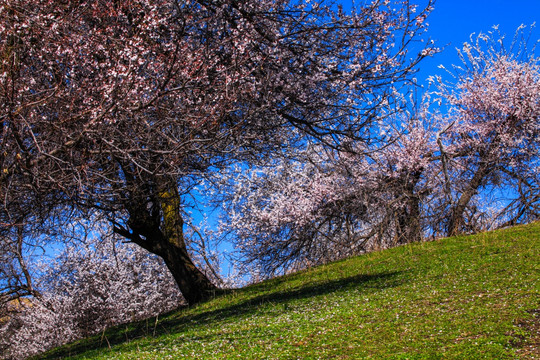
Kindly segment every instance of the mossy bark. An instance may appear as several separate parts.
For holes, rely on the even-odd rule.
[[[183,295],[190,304],[198,303],[206,299],[217,289],[211,282],[193,263],[188,253],[184,238],[183,229],[183,221],[180,211],[180,198],[176,186],[170,186],[158,190],[162,213],[162,228],[163,240],[161,246],[160,255],[164,260],[176,281]]]
[[[129,217],[127,224],[129,229],[118,225],[114,227],[115,232],[127,238],[152,253],[161,257],[170,271],[186,301],[191,305],[207,300],[216,292],[217,288],[204,273],[199,270],[193,262],[189,254],[184,237],[183,228],[184,224],[180,209],[180,195],[174,181],[163,181],[155,186],[151,192],[147,193],[145,197],[134,196],[128,207]],[[148,198],[152,199],[150,207],[149,205]]]

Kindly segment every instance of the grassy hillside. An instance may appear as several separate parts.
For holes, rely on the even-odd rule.
[[[505,230],[406,246],[353,258],[240,289],[194,308],[181,310],[163,317],[112,329],[101,335],[49,352],[45,358],[72,357],[78,359],[295,359],[486,359],[539,359],[540,303],[540,223]]]

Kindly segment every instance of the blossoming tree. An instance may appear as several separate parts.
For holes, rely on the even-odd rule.
[[[4,359],[24,359],[54,347],[101,332],[108,327],[151,317],[177,308],[183,301],[173,278],[167,271],[163,261],[136,245],[119,243],[103,234],[90,235],[85,243],[76,247],[71,245],[66,247],[43,271],[35,280],[42,296],[30,300],[17,302],[18,306],[0,320],[0,355]],[[93,233],[98,233],[97,229],[93,229]]]
[[[527,49],[523,28],[519,28],[511,45],[505,47],[503,36],[494,32],[479,35],[472,44],[466,42],[460,52],[463,65],[454,72],[456,82],[450,85],[440,84],[441,94],[451,107],[454,124],[446,133],[448,145],[444,150],[444,156],[448,157],[455,173],[456,180],[452,189],[452,200],[448,209],[447,235],[454,235],[468,230],[465,217],[466,210],[472,199],[482,189],[504,184],[519,194],[514,219],[508,219],[510,225],[531,210],[538,209],[538,180],[540,137],[540,64],[535,52]]]
[[[222,201],[224,218],[221,227],[225,234],[232,232],[234,241],[239,249],[240,259],[251,272],[258,271],[265,277],[334,260],[372,250],[420,240],[423,235],[424,210],[422,204],[437,178],[437,169],[432,160],[437,148],[435,133],[432,128],[414,116],[400,115],[395,127],[387,126],[383,146],[377,150],[371,145],[357,143],[350,146],[349,151],[333,151],[314,145],[296,153],[296,157],[289,160],[273,161],[250,170],[240,169],[223,176],[219,192],[228,196],[226,201]]]
[[[453,72],[455,83],[446,83],[440,80],[437,93],[426,95],[426,100],[416,111],[402,112],[371,129],[372,139],[381,138],[382,146],[352,141],[347,148],[333,151],[316,146],[308,146],[289,160],[272,161],[262,166],[253,168],[247,175],[245,169],[231,175],[223,186],[235,189],[220,191],[230,195],[224,205],[227,212],[221,228],[233,233],[244,263],[268,276],[281,272],[337,259],[377,247],[386,247],[418,240],[428,236],[448,236],[537,219],[540,215],[540,179],[539,175],[540,133],[540,69],[535,50],[527,48],[525,32],[519,28],[514,43],[506,48],[502,36],[491,33],[479,35],[473,44],[466,43],[460,53],[464,64]],[[444,103],[448,111],[443,112],[437,106]]]
[[[237,160],[244,161],[286,153],[285,144],[292,147],[309,139],[338,148],[346,137],[366,138],[366,124],[381,117],[380,104],[391,102],[398,87],[408,80],[418,61],[434,51],[427,47],[412,55],[407,46],[423,32],[429,6],[420,12],[407,1],[373,1],[348,13],[322,2],[271,0],[156,0],[99,1],[79,0],[66,2],[16,0],[0,3],[0,117],[2,124],[0,151],[1,227],[8,228],[39,223],[49,229],[62,225],[56,221],[76,212],[101,212],[109,221],[118,235],[163,258],[189,304],[205,300],[216,287],[193,263],[184,237],[185,199],[200,180]]]

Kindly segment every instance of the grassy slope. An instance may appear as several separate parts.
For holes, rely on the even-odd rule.
[[[161,318],[112,329],[104,334],[50,352],[46,358],[56,358],[68,355],[78,359],[182,359],[355,359],[362,358],[385,359],[489,359],[538,358],[538,314],[540,294],[540,223],[511,229],[426,243],[414,244],[353,258],[240,289],[194,308],[181,310]]]

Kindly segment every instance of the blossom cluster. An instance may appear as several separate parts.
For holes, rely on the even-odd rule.
[[[26,300],[18,301],[19,306],[9,312],[6,318],[0,320],[0,355],[6,359],[24,359],[54,347],[101,332],[108,327],[151,317],[175,309],[184,302],[172,277],[161,260],[136,246],[127,244],[116,244],[110,240],[95,239],[75,248],[68,246],[55,259],[54,264],[42,264],[43,272],[36,281],[36,286],[41,292],[41,296]]]

